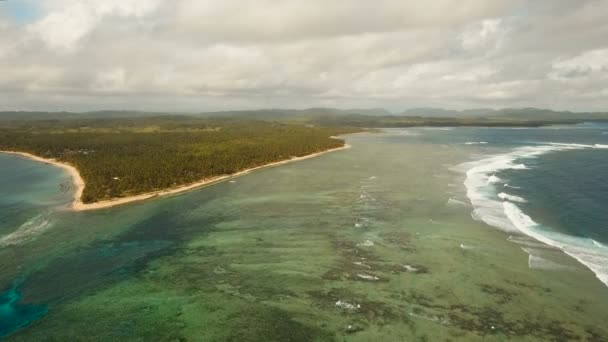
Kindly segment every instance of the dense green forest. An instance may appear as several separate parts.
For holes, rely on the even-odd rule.
[[[345,141],[329,137],[338,134],[352,132],[352,129],[331,128],[226,118],[222,119],[207,119],[188,117],[173,116],[169,117],[19,121],[7,121],[0,123],[0,150],[22,151],[72,164],[79,170],[86,184],[82,199],[84,203],[137,194],[183,185],[218,175],[231,174],[241,170],[269,163],[343,146]]]

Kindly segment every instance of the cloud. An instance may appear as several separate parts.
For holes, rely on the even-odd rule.
[[[559,59],[552,64],[553,71],[548,75],[552,78],[558,80],[567,80],[571,78],[577,78],[593,76],[606,77],[608,74],[608,48],[604,49],[601,49],[586,51],[574,57],[565,59]]]
[[[608,107],[606,67],[608,40],[608,2],[594,0],[570,1],[562,0],[516,1],[450,0],[404,1],[391,0],[363,1],[341,0],[329,1],[211,0],[96,0],[47,0],[36,3],[36,16],[25,21],[0,8],[0,109],[87,110],[109,108],[160,110],[208,110],[245,108],[335,106],[342,107],[373,106],[400,111],[406,107],[439,106],[454,108],[485,106],[535,106],[577,110],[604,110]]]
[[[499,36],[497,37],[501,32],[501,19],[486,19],[477,23],[470,25],[461,33],[460,38],[462,45],[464,49],[471,49],[478,48],[489,41],[493,42],[497,45]]]
[[[161,0],[130,0],[126,1],[116,0],[105,0],[101,1],[95,0],[51,0],[45,4],[47,14],[43,18],[28,27],[29,32],[40,37],[48,47],[57,50],[71,49],[106,17],[111,16],[130,20],[144,17],[159,6]]]

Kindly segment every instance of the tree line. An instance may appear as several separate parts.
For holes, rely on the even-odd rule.
[[[26,152],[72,164],[78,169],[86,184],[82,199],[85,204],[111,198],[122,197],[184,185],[219,175],[231,174],[245,169],[343,146],[343,141],[329,136],[352,131],[347,129],[316,127],[269,122],[227,119],[182,119],[172,118],[139,118],[98,120],[57,120],[42,122],[12,122],[0,126],[0,149]]]

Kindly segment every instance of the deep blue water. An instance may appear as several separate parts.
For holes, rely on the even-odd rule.
[[[582,148],[548,153],[519,161],[527,166],[527,170],[505,170],[500,173],[500,177],[513,186],[520,189],[510,188],[505,192],[525,198],[528,202],[517,204],[533,219],[551,229],[577,237],[590,238],[608,245],[608,148]],[[582,125],[525,129],[491,128],[457,128],[438,134],[421,134],[416,140],[449,145],[468,145],[477,153],[488,156],[506,153],[525,146],[544,146],[550,143],[594,145],[599,144],[608,145],[608,124],[594,123],[587,123]]]
[[[519,205],[536,220],[561,232],[577,237],[590,238],[608,245],[608,150],[575,150],[549,153],[538,158],[532,163],[528,162],[530,169],[523,172],[509,172],[510,184],[521,188],[510,190],[529,201]]]
[[[473,163],[463,164],[469,167],[465,183],[469,197],[474,206],[473,217],[512,234],[522,233],[560,249],[586,266],[608,287],[608,125],[591,123],[577,126],[550,127],[533,129],[489,129],[477,128],[452,130],[442,138],[444,144],[464,144],[471,147]],[[536,250],[525,249],[533,260],[542,259]]]

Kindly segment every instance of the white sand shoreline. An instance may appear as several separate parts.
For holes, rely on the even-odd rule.
[[[56,166],[65,170],[69,173],[76,188],[70,208],[75,211],[83,211],[101,209],[138,201],[141,201],[155,197],[171,195],[181,193],[220,182],[250,173],[260,169],[282,165],[289,163],[312,158],[328,153],[349,148],[351,145],[345,144],[344,146],[315,153],[300,157],[296,157],[243,170],[233,174],[218,176],[206,179],[190,184],[162,190],[155,191],[127,197],[110,199],[92,203],[83,203],[81,200],[82,194],[86,185],[79,172],[75,167],[67,163],[61,162],[54,159],[48,159],[24,152],[12,151],[0,151],[2,153],[17,155],[32,160]]]

